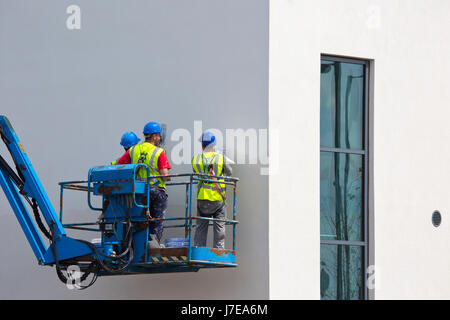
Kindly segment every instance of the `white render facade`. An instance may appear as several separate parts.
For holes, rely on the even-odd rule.
[[[245,162],[233,166],[233,175],[239,177],[237,258],[239,265],[236,269],[201,270],[195,273],[101,277],[92,288],[82,291],[67,290],[57,279],[54,268],[39,267],[4,195],[0,196],[0,248],[4,261],[0,267],[0,298],[7,299],[321,299],[321,165],[321,56],[364,60],[369,69],[367,80],[367,168],[365,205],[367,230],[364,255],[367,260],[361,274],[372,285],[364,297],[371,299],[450,299],[450,226],[448,219],[450,200],[448,189],[450,153],[446,146],[450,140],[449,112],[450,64],[449,23],[450,5],[446,0],[425,1],[305,0],[162,1],[47,1],[40,3],[0,0],[0,114],[8,116],[24,146],[55,208],[59,202],[58,181],[86,179],[89,167],[110,162],[120,155],[119,138],[124,131],[133,130],[139,134],[147,121],[159,121],[167,124],[169,138],[166,147],[174,173],[190,172],[189,163],[178,164],[176,129],[184,129],[192,135],[190,155],[198,148],[196,134],[208,128],[214,128],[226,138],[227,130],[243,129],[244,134],[258,133],[258,156],[254,162],[251,147],[235,152],[235,157],[244,154]],[[75,194],[64,199],[65,217],[72,223],[96,218],[88,210],[85,197]],[[183,191],[169,192],[169,216],[179,215],[184,209]],[[80,29],[70,29],[66,10],[71,5],[78,5],[81,11]],[[261,148],[269,130],[270,174],[266,176],[267,162]],[[433,227],[431,216],[436,209],[442,214],[440,227]],[[223,142],[229,153],[229,140]]]
[[[293,168],[290,159],[298,159],[294,170],[283,170],[269,179],[270,281],[270,297],[275,298],[315,299],[320,297],[320,160],[320,78],[319,61],[322,54],[365,59],[369,61],[371,70],[369,94],[369,190],[368,194],[369,226],[369,259],[374,268],[374,288],[368,296],[377,299],[448,299],[450,295],[450,255],[450,225],[446,222],[450,203],[447,182],[450,177],[448,166],[450,155],[448,145],[450,129],[446,122],[450,115],[448,97],[450,63],[447,58],[450,53],[448,30],[450,6],[447,1],[270,1],[269,129],[279,128],[281,137],[280,150],[289,150],[290,157],[280,157],[279,168]],[[442,223],[437,229],[432,225],[431,216],[436,209],[442,213]],[[298,241],[289,248],[289,235],[296,233]],[[290,255],[289,265],[282,258],[282,252],[292,253],[295,249],[296,254]],[[287,198],[295,201],[282,201]]]

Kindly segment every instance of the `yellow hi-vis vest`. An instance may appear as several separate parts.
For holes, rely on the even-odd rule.
[[[160,155],[165,152],[163,148],[157,147],[150,143],[146,142],[140,142],[128,150],[131,160],[132,164],[142,163],[148,166],[151,176],[155,176],[160,175],[158,168],[158,160]],[[159,178],[150,178],[150,185],[165,188],[165,182]],[[147,179],[147,171],[143,169],[138,169],[137,178]]]
[[[193,157],[192,162],[193,169],[195,173],[204,174],[211,174],[209,168],[211,165],[215,176],[221,176],[223,172],[223,167],[224,159],[223,155],[212,152],[204,152]],[[217,178],[217,187],[214,183],[198,182],[197,191],[198,192],[197,199],[199,200],[220,201],[224,201],[223,195],[225,195],[226,191],[225,184],[221,184]],[[217,190],[218,186],[220,193]]]

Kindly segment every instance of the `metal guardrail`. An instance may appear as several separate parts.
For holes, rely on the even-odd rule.
[[[188,255],[190,260],[191,256],[192,240],[193,220],[205,220],[211,222],[223,222],[227,225],[232,225],[233,231],[232,250],[236,251],[236,226],[239,222],[236,220],[237,216],[237,183],[240,178],[233,177],[217,176],[206,174],[188,173],[190,174],[178,174],[151,176],[151,178],[165,178],[176,179],[187,178],[189,181],[173,182],[165,182],[166,187],[175,186],[180,186],[184,185],[186,194],[185,201],[185,217],[157,218],[152,218],[148,219],[149,222],[156,221],[184,221],[184,223],[178,225],[164,226],[164,228],[185,228],[185,237],[189,239]],[[231,186],[233,187],[233,206],[232,219],[219,219],[196,216],[192,216],[192,209],[193,187],[199,182],[213,183],[214,182]],[[94,192],[90,179],[86,181],[70,181],[60,182],[60,221],[62,224],[63,214],[63,205],[64,189],[87,192],[89,205],[90,203],[90,194]],[[96,229],[87,226],[101,225],[97,222],[89,222],[87,223],[81,223],[63,224],[63,227],[72,229],[88,231],[94,231],[101,232],[100,228]],[[99,211],[101,208],[94,208],[90,205],[91,209]],[[147,199],[151,198],[147,193]],[[139,181],[139,179],[134,178],[135,181]],[[149,193],[151,188],[146,191]],[[150,206],[148,201],[147,208]],[[133,193],[133,200],[135,198]]]

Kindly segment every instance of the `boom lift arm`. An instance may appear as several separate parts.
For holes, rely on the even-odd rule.
[[[0,154],[0,184],[40,265],[55,265],[59,279],[66,284],[73,280],[69,267],[76,266],[83,272],[79,282],[84,281],[90,273],[94,275],[89,285],[76,288],[85,288],[93,284],[97,276],[145,273],[195,272],[202,268],[213,268],[236,267],[236,194],[237,178],[200,174],[181,174],[164,176],[179,179],[190,179],[187,181],[166,183],[167,186],[186,186],[186,197],[185,216],[172,218],[153,218],[149,215],[151,186],[150,177],[157,178],[162,176],[151,176],[148,166],[141,164],[133,164],[117,166],[104,166],[92,167],[88,174],[88,181],[68,182],[61,183],[60,216],[59,219],[32,165],[8,119],[4,116],[0,116],[0,138],[5,143],[14,163],[15,171]],[[192,212],[192,196],[194,185],[201,182],[216,183],[216,181],[233,187],[233,220],[201,217],[193,217]],[[233,246],[232,250],[193,246],[192,239],[193,219],[211,222],[219,221],[233,227]],[[87,192],[88,205],[95,212],[101,212],[97,223],[62,224],[63,189],[71,189]],[[150,244],[150,225],[156,221],[172,222],[185,221],[183,225],[168,225],[163,228],[184,228],[187,246],[154,248]],[[102,233],[100,241],[92,242],[68,237],[64,228],[70,228]],[[102,196],[102,207],[96,209],[91,202],[91,196]],[[142,169],[147,170],[147,179],[141,180],[136,178],[136,171]],[[29,204],[34,214],[36,223],[32,219],[25,202]],[[38,229],[50,240],[47,247]],[[98,229],[84,228],[83,225],[97,225]],[[39,208],[42,213],[44,221],[40,219]],[[86,187],[77,183],[87,183]]]
[[[56,263],[52,246],[47,248],[38,231],[23,200],[25,199],[33,209],[36,215],[38,206],[41,211],[50,232],[46,230],[39,218],[37,221],[44,234],[53,237],[57,251],[59,260],[64,260],[86,255],[92,254],[92,249],[86,244],[71,238],[67,237],[66,233],[56,214],[52,205],[32,165],[7,117],[0,115],[0,134],[2,139],[9,151],[16,167],[17,173],[12,169],[0,154],[0,184],[18,220],[37,259],[39,264],[44,265]]]

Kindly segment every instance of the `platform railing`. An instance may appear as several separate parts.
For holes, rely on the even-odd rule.
[[[174,186],[185,186],[185,213],[184,217],[149,218],[147,221],[151,222],[158,221],[168,222],[173,221],[184,221],[184,223],[176,225],[164,225],[164,228],[185,228],[185,238],[188,238],[189,243],[188,248],[188,261],[192,261],[192,232],[194,227],[197,227],[193,223],[194,220],[204,220],[209,222],[208,228],[216,222],[223,222],[227,225],[232,225],[232,250],[236,252],[236,228],[238,223],[237,216],[237,183],[239,179],[235,177],[219,176],[205,174],[189,173],[187,174],[178,174],[151,176],[153,178],[188,179],[187,181],[175,182],[165,182],[167,188]],[[210,218],[193,215],[193,194],[194,186],[200,182],[224,184],[233,187],[233,193],[232,219],[222,219]],[[60,182],[60,221],[62,224],[63,214],[63,197],[64,190],[71,190],[88,192],[88,199],[90,199],[90,195],[93,191],[90,180],[86,181],[70,181]],[[99,225],[99,222],[88,222],[86,223],[77,223],[63,224],[63,227],[70,229],[101,232],[101,230],[92,228],[91,226]],[[149,195],[151,188],[147,190],[147,199],[150,199]],[[224,199],[225,203],[228,200]]]

